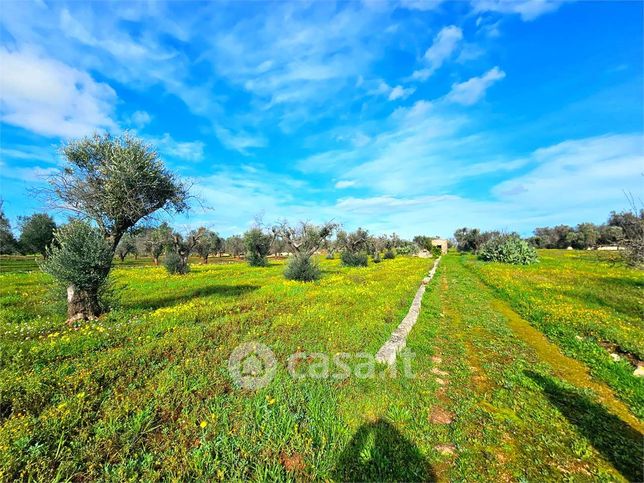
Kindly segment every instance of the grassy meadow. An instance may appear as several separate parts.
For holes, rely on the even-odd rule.
[[[402,319],[432,260],[402,256],[363,268],[344,268],[338,260],[320,260],[324,277],[313,284],[284,280],[282,260],[261,269],[214,257],[207,266],[194,263],[188,276],[171,276],[145,259],[117,262],[111,277],[119,303],[99,320],[72,329],[65,324],[64,306],[55,301],[52,279],[38,271],[33,258],[0,258],[0,479],[60,480],[314,480],[361,481],[494,480],[642,481],[644,381],[633,376],[633,362],[642,359],[642,275],[598,253],[543,251],[538,265],[517,268],[450,253],[443,260],[424,297],[421,314],[407,341],[414,377],[392,376],[390,369],[378,366],[375,378],[293,379],[284,366],[290,353],[375,353]],[[257,391],[239,389],[228,374],[228,359],[235,346],[253,340],[271,347],[279,363],[273,382]],[[618,362],[610,358],[610,352],[622,354]]]

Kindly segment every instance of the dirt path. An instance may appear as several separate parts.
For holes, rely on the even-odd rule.
[[[476,467],[482,479],[509,481],[519,479],[602,479],[642,481],[642,425],[606,385],[592,379],[584,365],[566,356],[503,302],[453,258],[447,257],[443,262],[435,292],[424,302],[423,315],[409,338],[409,347],[416,351],[423,339],[423,331],[434,330],[432,356],[425,361],[421,376],[434,379],[436,389],[427,417],[439,436],[440,444],[434,445],[433,451],[439,455],[433,466],[439,479],[461,479],[472,475],[471,470]],[[438,308],[432,315],[429,305],[435,303]]]

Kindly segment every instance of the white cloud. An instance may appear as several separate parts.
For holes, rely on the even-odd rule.
[[[491,160],[486,154],[487,141],[484,135],[465,135],[462,131],[469,121],[465,116],[447,111],[445,103],[433,103],[421,100],[408,107],[399,107],[387,118],[381,121],[377,127],[378,134],[373,135],[368,145],[349,147],[319,153],[299,161],[295,166],[303,172],[342,173],[344,178],[355,180],[357,185],[367,187],[374,195],[413,196],[439,189],[444,189],[469,177],[483,175],[500,170],[516,169],[515,165],[503,166],[503,161]]]
[[[602,222],[610,210],[627,208],[622,190],[632,191],[637,197],[641,192],[641,173],[644,160],[644,147],[639,135],[611,135],[564,142],[537,150],[527,156],[515,160],[501,159],[478,163],[468,172],[468,165],[458,161],[465,156],[474,156],[475,150],[483,148],[485,136],[470,140],[462,146],[457,145],[461,138],[456,129],[430,139],[424,151],[417,148],[407,157],[398,157],[410,143],[400,144],[400,150],[389,153],[400,163],[380,166],[386,171],[367,171],[364,178],[347,177],[337,182],[354,181],[362,186],[361,179],[369,181],[401,171],[420,177],[422,185],[417,191],[411,183],[406,190],[395,193],[383,193],[378,185],[374,194],[338,198],[334,201],[301,201],[291,193],[311,189],[305,182],[271,173],[260,167],[241,170],[220,170],[209,176],[195,180],[198,193],[214,211],[209,211],[203,219],[190,220],[195,227],[206,222],[227,235],[245,230],[259,212],[268,224],[286,216],[291,220],[306,219],[317,222],[333,218],[349,230],[361,225],[374,233],[396,231],[406,238],[424,232],[448,237],[460,226],[475,226],[485,229],[519,230],[527,235],[533,227],[563,223],[573,224],[585,220]],[[433,107],[419,105],[414,108],[400,109],[397,118],[399,130],[389,133],[388,138],[403,138],[422,134],[429,124],[437,123],[439,119]],[[490,186],[491,194],[480,189],[478,194],[487,198],[471,198],[451,192],[450,185],[476,175],[479,184],[483,175],[505,169],[511,173],[519,167],[528,168],[527,172],[510,181]],[[419,155],[437,156],[436,163],[430,166],[422,163],[412,166],[409,161]],[[419,120],[421,115],[429,116],[423,122],[424,126],[415,133],[402,133]],[[440,182],[431,182],[432,178],[449,178],[446,185]],[[227,206],[235,206],[235,210],[226,210]],[[429,149],[437,143],[436,150]]]
[[[244,155],[248,155],[248,149],[253,148],[257,148],[266,146],[267,142],[263,136],[257,135],[251,135],[244,131],[234,133],[224,127],[216,125],[215,127],[215,131],[218,138],[225,147],[235,150]]]
[[[374,96],[385,96],[388,100],[393,101],[399,99],[405,99],[411,95],[416,91],[416,88],[411,86],[406,88],[401,85],[399,85],[392,87],[383,80],[372,80],[370,81],[363,81],[370,87],[367,94]]]
[[[436,10],[445,0],[400,0],[400,6],[407,9],[411,10],[428,11]]]
[[[140,129],[144,127],[150,123],[152,119],[152,117],[148,112],[144,111],[135,111],[130,117],[130,122],[135,126]]]
[[[352,180],[341,180],[335,183],[335,188],[339,189],[343,189],[355,186],[356,185],[356,181]]]
[[[413,72],[411,78],[413,80],[417,80],[424,81],[428,79],[432,74],[432,70],[431,69],[423,68],[424,69],[420,69]]]
[[[466,81],[461,83],[454,83],[451,90],[446,97],[447,101],[469,106],[474,104],[483,98],[487,89],[496,82],[504,78],[506,74],[496,66],[480,77],[473,77]]]
[[[170,157],[191,161],[201,161],[204,156],[204,143],[200,141],[192,141],[184,142],[176,141],[169,133],[165,133],[161,138],[152,138],[148,137],[147,140],[157,148],[160,153]]]
[[[191,226],[195,228],[201,224],[207,223],[219,232],[227,235],[244,232],[252,223],[255,217],[261,213],[266,223],[272,223],[287,216],[297,219],[309,219],[311,214],[300,200],[296,200],[292,193],[303,190],[306,183],[289,177],[273,173],[260,166],[245,166],[244,169],[218,169],[206,176],[193,179],[194,183],[194,194],[203,201],[208,210],[200,216],[204,219],[199,219],[200,213],[192,213],[190,221]],[[316,216],[323,211],[321,209]]]
[[[392,101],[399,99],[405,99],[415,92],[416,88],[412,87],[405,88],[399,85],[391,90],[388,97],[389,100]]]
[[[95,81],[90,75],[53,59],[41,56],[30,50],[12,51],[0,47],[0,63],[2,67],[0,74],[0,110],[2,121],[45,136],[57,137],[77,137],[89,134],[98,129],[115,129],[116,125],[112,119],[113,110],[116,99],[116,93],[109,85]]]
[[[562,0],[472,0],[472,5],[475,12],[496,12],[506,14],[517,14],[521,16],[522,20],[527,21],[531,21],[546,13],[556,11],[563,2]]]
[[[425,80],[443,65],[446,60],[450,58],[457,49],[463,38],[462,30],[458,27],[453,25],[442,28],[434,38],[433,43],[426,51],[424,55],[424,60],[429,64],[429,68],[418,70],[411,76],[420,80]]]
[[[563,142],[553,146],[536,150],[529,159],[535,167],[526,174],[503,182],[494,187],[493,193],[506,202],[550,213],[586,206],[600,209],[603,215],[607,215],[609,209],[614,209],[619,201],[625,202],[625,191],[641,197],[644,184],[644,142],[641,135],[607,135]],[[601,210],[602,204],[607,208]]]
[[[0,145],[0,160],[5,161],[8,159],[34,161],[43,161],[52,164],[56,164],[59,160],[57,145],[43,146],[12,144],[10,148],[5,142]]]
[[[147,90],[152,86],[160,86],[167,92],[182,100],[193,113],[203,116],[213,116],[219,113],[218,99],[203,77],[191,79],[191,64],[187,53],[174,47],[167,40],[170,36],[184,43],[195,33],[194,23],[200,20],[195,16],[181,16],[175,8],[171,14],[169,4],[161,2],[130,5],[103,3],[99,9],[75,2],[67,3],[24,2],[14,3],[4,3],[0,23],[18,50],[37,45],[43,48],[60,62],[72,66],[81,71],[96,72],[107,79],[114,80],[135,90]],[[127,28],[124,22],[136,22],[136,28]]]
[[[24,181],[30,183],[44,183],[48,177],[55,173],[59,172],[59,168],[34,166],[29,167],[13,166],[6,166],[4,159],[0,160],[0,172],[2,178]]]

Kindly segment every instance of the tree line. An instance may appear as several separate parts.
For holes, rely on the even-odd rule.
[[[593,249],[604,246],[614,246],[619,248],[625,262],[632,266],[641,268],[644,264],[644,209],[637,210],[633,205],[631,210],[619,212],[611,212],[606,223],[598,225],[591,223],[582,223],[574,227],[566,225],[559,225],[552,227],[541,227],[534,229],[533,236],[521,241],[535,248],[558,249]],[[522,240],[518,233],[505,234],[499,231],[483,231],[477,228],[468,228],[464,227],[455,231],[454,238],[458,251],[475,253],[480,254],[486,247],[490,247],[494,240],[498,246],[498,240],[504,239]]]
[[[189,210],[190,186],[166,168],[154,147],[127,132],[122,135],[98,134],[65,143],[60,149],[65,162],[60,171],[48,178],[48,187],[40,192],[50,208],[72,212],[71,220],[59,227],[47,213],[38,213],[19,220],[20,236],[15,239],[9,222],[0,204],[0,253],[42,254],[41,269],[52,276],[67,292],[68,323],[95,318],[108,309],[103,296],[108,285],[108,277],[116,257],[122,260],[129,255],[145,254],[151,256],[155,264],[159,264],[162,256],[167,270],[175,275],[189,272],[189,256],[197,254],[205,264],[210,256],[228,253],[236,258],[243,255],[250,266],[266,266],[268,254],[291,253],[284,274],[286,278],[303,281],[315,280],[320,277],[320,269],[312,256],[323,249],[331,259],[340,251],[342,264],[349,266],[366,266],[370,257],[375,264],[400,254],[412,254],[420,248],[416,243],[400,239],[396,234],[373,236],[361,228],[351,233],[344,232],[338,224],[331,221],[318,225],[302,222],[293,225],[283,220],[271,227],[256,225],[243,234],[224,238],[204,226],[187,233],[181,233],[165,223],[150,227],[151,216],[158,212],[181,213]]]

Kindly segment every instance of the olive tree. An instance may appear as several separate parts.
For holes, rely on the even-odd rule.
[[[293,255],[289,260],[285,273],[286,278],[294,280],[305,281],[312,281],[320,277],[320,271],[317,265],[312,259],[313,255],[324,246],[337,227],[336,223],[328,222],[318,226],[305,222],[301,222],[293,227],[285,221],[273,227],[273,232],[276,238],[280,238],[289,248]]]
[[[267,257],[269,253],[273,238],[273,236],[265,232],[259,227],[253,227],[244,234],[244,243],[246,250],[246,256],[250,266],[266,266],[268,263]]]
[[[359,228],[355,231],[338,237],[338,241],[342,250],[341,258],[342,262],[345,266],[367,266],[368,262],[368,253],[370,246],[371,238],[367,230]]]
[[[145,252],[149,254],[153,259],[154,265],[159,265],[159,261],[160,257],[171,242],[172,228],[165,222],[157,227],[147,232],[143,243]]]
[[[137,247],[136,240],[134,235],[128,232],[123,235],[115,251],[121,262],[125,262],[124,261],[128,254],[136,254],[138,249]]]
[[[632,205],[631,210],[619,213],[611,212],[608,224],[614,226],[621,228],[622,234],[619,244],[622,249],[622,256],[625,262],[629,265],[638,268],[644,268],[644,209],[637,209],[633,200],[630,200]]]
[[[222,251],[223,239],[219,237],[217,233],[202,227],[198,230],[200,234],[195,245],[194,250],[201,258],[203,264],[207,264],[210,255],[219,253]]]
[[[242,237],[238,235],[234,235],[225,240],[225,250],[231,255],[236,258],[241,256],[244,252],[245,244],[244,246],[244,241]]]
[[[200,241],[206,234],[206,228],[200,228],[191,232],[185,237],[181,234],[176,232],[171,235],[170,252],[166,255],[165,266],[169,273],[182,275],[188,273],[189,269],[189,256],[196,248]]]
[[[54,238],[54,232],[56,228],[56,224],[50,215],[43,213],[37,213],[27,217],[20,219],[21,234],[20,235],[19,244],[23,253],[28,254],[38,253],[46,257],[48,248],[51,244]]]
[[[79,216],[94,223],[109,247],[112,256],[103,268],[109,273],[114,253],[123,235],[141,220],[148,217],[158,210],[182,212],[187,209],[188,187],[166,168],[155,150],[138,138],[127,133],[118,137],[107,134],[99,134],[66,143],[60,150],[67,162],[62,170],[49,178],[48,199],[53,206],[73,211]],[[77,311],[69,317],[88,318],[97,315],[96,309],[99,305],[95,299],[96,290],[70,282],[68,289],[68,307]]]
[[[41,265],[43,271],[53,276],[58,282],[67,287],[68,315],[68,324],[81,319],[96,318],[104,309],[100,296],[106,285],[113,257],[113,249],[100,231],[86,222],[79,220],[74,220],[55,231],[55,242],[48,250],[48,255]]]
[[[11,229],[10,221],[6,216],[3,209],[3,200],[0,200],[0,254],[12,254],[16,252],[17,246],[18,244]]]

